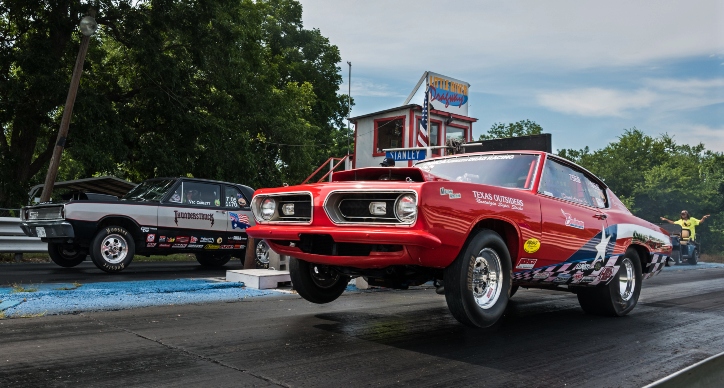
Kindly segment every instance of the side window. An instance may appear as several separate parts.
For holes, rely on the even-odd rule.
[[[248,203],[246,199],[239,189],[233,186],[225,186],[225,207],[241,208],[246,207]]]
[[[183,182],[181,186],[182,203],[185,204],[199,206],[220,206],[220,186],[214,184],[195,182]]]
[[[607,200],[605,192],[598,184],[592,181],[586,177],[584,177],[587,190],[592,202],[593,206],[599,208],[607,208]]]
[[[585,187],[587,179],[583,173],[561,164],[553,160],[547,159],[539,189],[540,193],[583,205],[592,206],[591,200]]]
[[[403,146],[403,136],[405,121],[404,123],[404,118],[381,119],[375,120],[375,148],[373,151],[373,156],[380,156],[385,155],[384,149],[391,148],[398,148]]]

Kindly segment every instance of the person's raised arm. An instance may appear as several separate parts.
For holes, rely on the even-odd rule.
[[[706,218],[710,217],[710,214],[706,214],[708,215],[704,215],[699,221],[699,224],[703,223]]]
[[[674,222],[664,217],[660,217],[661,220],[664,221],[665,221],[671,224],[674,224]]]

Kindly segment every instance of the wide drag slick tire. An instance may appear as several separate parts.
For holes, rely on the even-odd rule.
[[[636,305],[639,297],[642,284],[642,277],[641,262],[638,255],[635,250],[629,248],[621,262],[618,272],[607,285],[589,289],[582,289],[578,291],[577,295],[580,305],[586,313],[595,315],[612,316],[623,316],[629,313]]]
[[[86,251],[77,246],[68,244],[48,243],[48,253],[52,261],[58,265],[65,268],[75,267],[84,261],[87,255]]]
[[[296,258],[290,258],[289,264],[291,281],[294,288],[304,299],[313,303],[322,304],[331,302],[337,299],[345,290],[350,278],[339,273],[331,269],[327,266],[310,263]]]
[[[454,262],[444,270],[445,298],[450,311],[455,318],[464,325],[482,328],[493,326],[503,315],[507,306],[511,289],[512,267],[509,251],[503,239],[495,232],[491,230],[479,230],[469,241],[467,245]]]
[[[110,273],[119,272],[128,267],[133,259],[135,252],[135,244],[132,236],[125,228],[118,226],[107,226],[97,232],[91,243],[90,252],[91,257],[94,263],[99,269]]]
[[[221,267],[230,261],[232,257],[231,254],[221,254],[199,253],[195,253],[196,259],[202,266],[209,267]]]

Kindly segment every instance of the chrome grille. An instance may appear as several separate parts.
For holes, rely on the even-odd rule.
[[[40,207],[30,208],[26,209],[26,220],[30,221],[41,220],[48,220],[63,219],[63,206],[51,206],[47,207]]]
[[[406,194],[411,194],[416,195],[415,191],[402,190],[397,191],[375,191],[361,192],[349,191],[338,191],[330,193],[325,202],[325,211],[332,221],[336,224],[390,224],[395,225],[406,224],[398,219],[395,213],[395,206],[399,197]],[[385,214],[373,214],[371,208],[380,206],[370,206],[374,203],[380,204],[384,202],[385,210]]]

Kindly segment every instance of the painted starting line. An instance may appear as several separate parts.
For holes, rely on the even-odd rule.
[[[290,290],[263,290],[248,288],[241,282],[228,282],[218,279],[178,279],[174,280],[107,282],[85,284],[71,283],[17,285],[13,287],[0,287],[0,317],[23,317],[47,315],[67,314],[86,311],[118,310],[142,307],[232,301],[264,296],[289,294]],[[696,265],[679,265],[667,267],[663,271],[673,271],[715,268],[724,268],[724,264],[710,263],[700,263]],[[356,287],[349,285],[346,291],[355,291]]]

